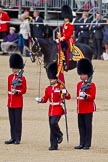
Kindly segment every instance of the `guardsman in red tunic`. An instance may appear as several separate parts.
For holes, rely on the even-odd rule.
[[[68,93],[66,89],[61,89],[61,87],[57,80],[57,76],[56,78],[57,72],[57,63],[53,63],[49,65],[47,73],[48,75],[49,81],[50,79],[50,84],[45,90],[45,94],[42,98],[38,98],[37,96],[36,100],[37,102],[42,103],[46,103],[49,99],[49,110],[48,114],[49,118],[50,134],[50,145],[49,150],[57,150],[58,148],[58,144],[60,144],[62,142],[63,138],[63,134],[60,129],[58,123],[61,117],[64,113],[63,105],[62,105],[63,103],[62,94],[65,94],[65,98],[68,99],[72,98],[71,97],[69,93]]]
[[[11,139],[7,141],[5,141],[5,144],[20,144],[21,139],[22,127],[22,119],[23,101],[23,94],[27,93],[26,92],[27,87],[26,86],[26,80],[24,76],[20,76],[19,78],[19,73],[20,73],[24,66],[22,56],[18,55],[20,54],[15,53],[10,56],[10,61],[9,59],[10,64],[10,68],[12,68],[12,72],[14,72],[8,76],[8,105],[7,103],[9,116],[10,125],[10,129]]]
[[[79,146],[76,146],[75,149],[83,149],[87,150],[91,147],[92,131],[92,121],[93,113],[96,109],[96,106],[94,101],[95,99],[96,92],[96,88],[95,84],[91,81],[93,73],[93,67],[91,63],[88,59],[84,58],[80,60],[79,59],[77,67],[77,71],[80,76],[81,82],[80,81],[77,85],[77,105],[78,121],[78,125],[80,137],[80,142]]]
[[[72,22],[72,16],[73,18],[72,13],[72,12],[71,8],[67,5],[64,5],[61,9],[61,13],[62,17],[64,20],[64,24],[63,24],[61,29],[62,29],[60,34],[58,31],[57,36],[58,38],[61,42],[61,46],[63,51],[65,55],[67,67],[68,70],[69,66],[69,61],[70,57],[69,59],[70,45],[70,41],[72,44],[76,42],[75,41],[73,35],[74,29],[74,25],[69,22]]]
[[[7,36],[9,28],[10,17],[9,17],[8,13],[3,11],[3,6],[0,6],[0,39],[2,39]]]

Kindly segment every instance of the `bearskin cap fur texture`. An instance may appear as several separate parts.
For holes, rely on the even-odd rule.
[[[22,56],[16,53],[14,53],[10,56],[9,60],[10,66],[10,68],[19,69],[23,69],[24,65],[23,63],[23,59]]]
[[[93,73],[93,68],[92,64],[90,60],[86,58],[83,58],[79,60],[77,64],[77,72],[79,75],[84,74],[88,74],[86,75],[91,76]]]
[[[62,6],[61,11],[61,15],[63,19],[66,18],[67,18],[71,21],[69,22],[72,22],[73,17],[71,8],[67,5],[63,5],[65,6]]]
[[[57,75],[56,77],[57,73],[57,63],[55,62],[53,63],[52,63],[48,66],[47,73],[48,79],[57,79]]]

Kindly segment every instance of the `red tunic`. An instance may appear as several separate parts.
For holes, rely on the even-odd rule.
[[[0,22],[1,20],[0,25],[0,32],[8,32],[9,23],[10,19],[10,17],[9,17],[7,12],[3,12],[2,14],[1,12],[0,18]],[[4,21],[9,21],[7,22]]]
[[[67,67],[68,70],[69,68],[69,63],[70,55],[69,57],[70,48],[70,44],[74,44],[75,42],[75,40],[73,36],[74,28],[74,26],[72,24],[68,23],[66,25],[65,23],[62,27],[62,31],[61,36],[64,37],[63,41],[66,41],[68,45],[68,49],[66,51],[65,55]]]
[[[96,106],[94,101],[96,93],[96,87],[94,83],[93,82],[89,83],[91,84],[91,87],[84,92],[88,95],[86,99],[77,99],[77,110],[78,114],[87,113],[91,113],[95,111],[96,110]],[[83,82],[79,82],[77,85],[77,97],[79,97],[79,93],[81,92],[81,88],[82,84],[85,84]]]
[[[73,25],[69,23],[66,24],[65,23],[62,27],[62,34],[61,32],[62,37],[66,37],[64,39],[65,42],[66,40],[68,44],[71,37],[72,39],[74,30],[74,25]]]
[[[57,86],[48,86],[45,90],[45,94],[42,99],[43,99],[42,102],[45,103],[46,103],[49,98],[50,106],[49,104],[49,109],[48,116],[57,116],[55,115],[60,116],[64,114],[64,110],[61,104],[62,103],[61,92],[60,88],[60,84],[55,85]],[[69,93],[68,92],[65,98],[67,99],[70,99],[71,97]]]
[[[8,102],[7,106],[10,108],[22,108],[23,106],[23,94],[27,93],[26,92],[27,87],[26,86],[26,80],[24,76],[21,78],[22,82],[22,85],[17,87],[17,90],[19,90],[18,94],[11,94],[11,90],[13,85],[12,86],[12,81],[17,78],[17,75],[12,74],[8,76]]]

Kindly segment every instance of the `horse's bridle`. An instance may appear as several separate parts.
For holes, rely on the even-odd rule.
[[[31,40],[32,44],[31,49],[33,56],[37,56],[38,54],[41,50],[41,48],[38,40],[35,36],[35,38],[31,38]]]

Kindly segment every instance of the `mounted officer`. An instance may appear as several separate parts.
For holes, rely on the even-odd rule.
[[[73,33],[74,31],[74,26],[75,25],[71,24],[73,18],[72,14],[72,10],[71,9],[68,5],[64,5],[61,9],[61,13],[63,20],[64,18],[64,23],[61,28],[61,33],[58,32],[57,35],[58,39],[60,40],[62,49],[65,55],[65,58],[67,67],[64,67],[68,69],[69,67],[69,57],[70,47],[70,43],[74,43]]]

